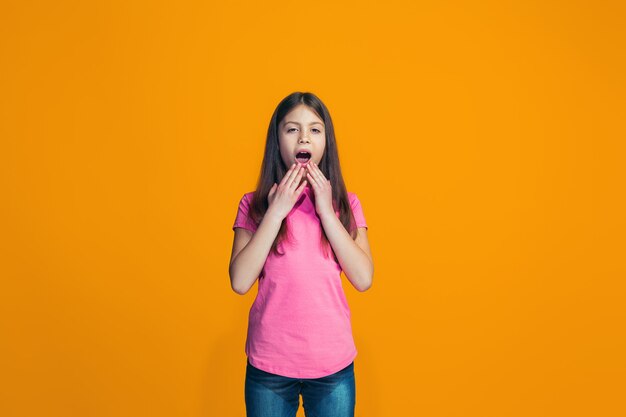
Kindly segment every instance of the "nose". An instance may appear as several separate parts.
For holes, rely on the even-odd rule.
[[[300,137],[299,142],[305,142],[303,141],[309,142],[308,135],[304,134]]]

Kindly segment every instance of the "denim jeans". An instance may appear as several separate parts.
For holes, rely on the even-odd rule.
[[[245,391],[246,417],[295,417],[299,406],[299,396],[302,395],[303,401],[303,406],[306,417],[354,417],[355,403],[355,387],[354,362],[336,373],[316,379],[306,379],[292,378],[269,373],[252,366],[248,360],[246,370]]]

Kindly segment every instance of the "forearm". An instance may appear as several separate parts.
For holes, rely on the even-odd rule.
[[[343,225],[338,217],[334,213],[331,213],[320,216],[325,233],[346,276],[357,290],[364,291],[372,285],[373,265],[367,254],[357,245]]]
[[[259,276],[270,252],[273,243],[281,227],[282,220],[268,211],[259,225],[256,231],[247,244],[237,255],[229,267],[229,273],[231,280],[231,285],[234,291],[240,294],[246,294]]]

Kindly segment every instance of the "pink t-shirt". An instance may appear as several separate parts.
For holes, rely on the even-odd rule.
[[[251,365],[267,372],[294,378],[320,378],[334,373],[348,366],[358,354],[353,338],[350,311],[341,282],[341,267],[331,254],[330,258],[325,257],[320,243],[322,224],[315,210],[314,190],[308,184],[286,219],[291,241],[285,241],[277,248],[286,255],[277,256],[270,252],[258,280],[258,291],[249,313],[248,330],[245,351]],[[247,215],[253,192],[248,192],[241,198],[233,227],[243,227],[254,233],[258,227]],[[350,203],[357,227],[367,227],[360,203],[356,195],[348,192]]]

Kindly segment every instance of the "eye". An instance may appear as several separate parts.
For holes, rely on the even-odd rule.
[[[297,129],[295,128],[290,128],[286,131],[289,132],[294,129]]]
[[[321,133],[321,131],[319,129],[315,128],[311,130],[317,131],[317,133]]]

